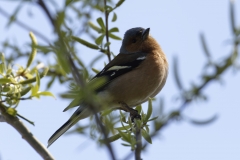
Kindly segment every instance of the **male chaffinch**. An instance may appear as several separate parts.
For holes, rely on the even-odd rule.
[[[159,93],[165,84],[167,78],[168,72],[168,63],[165,55],[157,42],[153,37],[149,35],[150,28],[145,29],[140,27],[130,29],[125,33],[120,52],[117,56],[104,67],[102,71],[97,74],[93,79],[96,79],[103,76],[107,78],[107,82],[96,90],[97,95],[102,99],[111,102],[109,106],[131,112],[133,110],[128,107],[133,107],[138,105],[148,100],[149,97],[153,98],[155,96]],[[53,134],[48,141],[48,147],[70,128],[80,120],[85,118],[91,115],[92,113],[91,109],[87,108],[88,107],[82,105],[75,111],[68,121]]]

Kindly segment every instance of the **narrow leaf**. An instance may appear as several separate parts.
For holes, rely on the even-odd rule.
[[[147,114],[145,118],[144,123],[146,123],[148,121],[152,114],[152,102],[151,98],[149,98],[148,103],[148,109]]]
[[[71,108],[78,106],[80,105],[78,104],[80,104],[82,100],[82,96],[79,97],[74,99],[63,111],[64,112],[70,109]]]
[[[87,47],[92,49],[96,49],[96,50],[100,48],[96,45],[86,41],[80,38],[73,36],[72,35],[72,39],[78,42]]]
[[[146,130],[143,129],[142,128],[141,133],[143,137],[148,143],[152,144],[152,142],[151,138],[149,134]]]
[[[37,74],[36,72],[36,83],[31,89],[31,96],[35,96],[38,92],[39,90],[40,78],[36,69]]]
[[[38,90],[40,87],[40,77],[38,71],[39,70],[34,71],[36,72],[36,85],[38,86]]]
[[[37,43],[37,41],[33,33],[31,32],[30,31],[29,35],[31,39],[32,43],[32,50],[28,60],[26,68],[28,68],[32,63],[37,53],[37,47],[36,49]]]
[[[111,32],[119,32],[119,29],[116,27],[112,28],[108,31]]]
[[[123,40],[121,38],[113,34],[109,33],[109,37],[116,40]]]
[[[208,49],[206,42],[205,37],[203,33],[201,33],[200,36],[201,43],[205,54],[208,59],[208,61],[211,57],[211,55]]]
[[[124,126],[115,128],[117,130],[126,130],[131,128],[131,126],[127,125],[128,126]]]
[[[50,96],[54,98],[56,97],[50,92],[48,91],[41,91],[43,92],[39,92],[35,95],[38,96]]]
[[[118,6],[122,5],[122,3],[126,0],[119,0],[116,5],[115,8],[120,7]]]
[[[174,78],[176,82],[177,86],[180,90],[183,90],[183,87],[179,77],[178,64],[177,58],[175,56],[173,60],[174,61],[173,65],[175,66],[173,66],[174,72]]]
[[[236,32],[235,21],[235,16],[234,5],[234,1],[232,0],[230,2],[230,16],[231,24],[232,32],[235,33]]]
[[[97,75],[100,71],[94,68],[92,68],[92,71],[96,73]]]
[[[119,134],[117,134],[108,138],[107,139],[107,140],[102,139],[98,141],[102,142],[100,143],[105,143],[105,141],[109,142],[113,142],[119,139],[120,137],[121,139],[121,135]]]
[[[103,32],[102,31],[101,28],[100,28],[92,23],[93,22],[88,22],[88,23],[91,28],[99,33]]]
[[[108,47],[111,43],[112,42],[108,42],[104,44],[104,48]]]
[[[115,22],[117,20],[117,16],[115,12],[114,12],[112,20],[112,22]]]
[[[30,91],[32,87],[28,87],[24,89],[20,92],[21,97],[25,95]]]
[[[123,140],[124,140],[128,142],[130,142],[130,140],[127,133],[121,132],[120,130],[118,131]]]
[[[212,117],[206,120],[197,120],[189,119],[189,122],[196,125],[204,125],[209,124],[215,121],[216,119],[217,121],[218,115],[217,114]]]
[[[99,45],[101,44],[105,35],[102,35],[98,37],[95,41],[96,44]]]
[[[141,105],[139,105],[135,108],[138,112],[138,114],[140,114],[142,110],[142,109]]]
[[[102,30],[105,30],[105,26],[102,18],[100,16],[97,20],[97,21],[100,26]]]

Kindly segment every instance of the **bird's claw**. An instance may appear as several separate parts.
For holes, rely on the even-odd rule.
[[[134,119],[140,119],[141,121],[141,115],[139,115],[137,110],[132,109],[130,112],[131,121],[134,122]]]

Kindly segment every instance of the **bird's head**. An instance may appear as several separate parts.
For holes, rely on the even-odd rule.
[[[135,27],[137,28],[134,28],[127,30],[124,36],[124,38],[122,42],[122,45],[120,49],[120,53],[126,54],[130,53],[141,52],[146,52],[149,50],[153,49],[152,46],[155,46],[157,43],[157,47],[158,46],[157,42],[149,35],[150,29],[150,28],[145,29],[140,27]]]

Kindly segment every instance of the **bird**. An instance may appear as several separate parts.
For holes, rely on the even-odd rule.
[[[158,43],[150,34],[150,28],[135,27],[130,29],[125,32],[119,54],[104,67],[101,72],[95,75],[90,82],[99,78],[104,77],[106,78],[106,82],[95,90],[96,94],[104,100],[110,102],[108,107],[113,107],[127,111],[133,114],[135,110],[131,108],[146,102],[150,98],[155,97],[162,89],[166,82],[168,74],[168,62],[166,56]],[[66,123],[65,123],[49,138],[48,143],[48,147],[54,142],[63,134],[75,124],[80,120],[90,116],[92,112],[87,106],[83,104],[79,104],[78,108],[69,119]],[[100,109],[97,111],[101,111]]]

